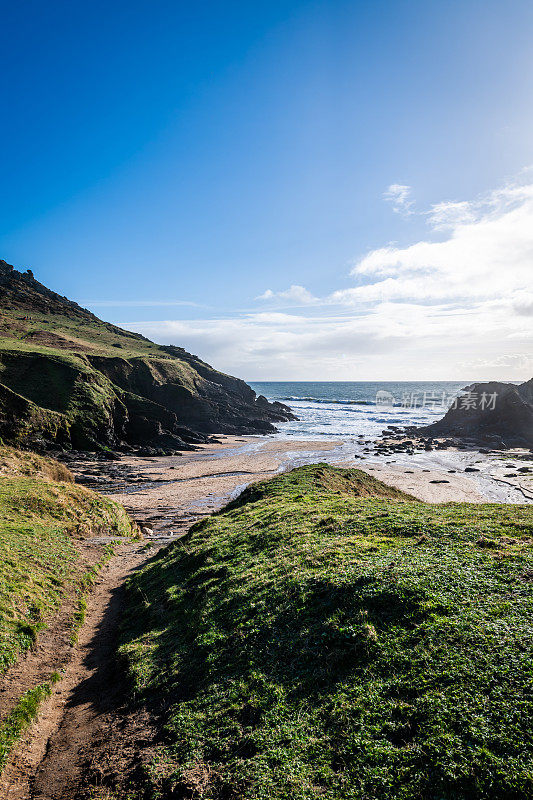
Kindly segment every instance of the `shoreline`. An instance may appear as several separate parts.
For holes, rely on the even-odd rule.
[[[361,443],[353,439],[331,438],[304,439],[274,435],[264,436],[219,435],[216,442],[199,445],[195,451],[173,456],[121,456],[118,462],[82,460],[71,465],[78,481],[108,495],[123,505],[144,530],[145,536],[158,540],[171,540],[184,534],[195,521],[220,509],[248,485],[301,465],[323,461],[335,466],[358,468],[422,501],[432,503],[462,502],[473,503],[527,503],[532,501],[512,481],[503,477],[506,468],[503,463],[495,468],[494,458],[475,451],[436,451],[429,453],[383,455],[361,451]],[[507,451],[504,458],[508,464],[518,459]]]

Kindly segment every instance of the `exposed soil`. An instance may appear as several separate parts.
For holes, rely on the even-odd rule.
[[[24,341],[28,341],[42,346],[79,352],[93,352],[98,348],[87,344],[83,344],[72,339],[67,339],[50,331],[32,331],[24,336]]]
[[[48,682],[54,672],[62,673],[73,656],[73,649],[71,639],[73,615],[77,605],[78,597],[73,586],[59,610],[40,634],[34,647],[22,656],[2,677],[0,691],[0,721],[4,719],[14,707],[22,694],[40,684]],[[95,566],[102,557],[103,549],[103,541],[96,539],[86,539],[75,543],[81,555],[78,565],[80,575]],[[110,537],[110,541],[117,537]]]

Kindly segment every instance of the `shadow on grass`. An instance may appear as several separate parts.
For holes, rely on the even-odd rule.
[[[300,592],[289,582],[274,589],[268,599],[268,611],[264,614],[254,609],[253,597],[232,596],[226,585],[227,567],[207,567],[205,556],[197,554],[165,561],[163,553],[149,564],[131,587],[130,607],[135,610],[126,617],[121,642],[126,645],[147,635],[157,643],[149,656],[158,674],[157,689],[170,684],[174,702],[192,700],[214,683],[239,680],[257,670],[277,684],[282,684],[292,698],[335,692],[336,685],[379,659],[381,635],[390,629],[410,631],[428,615],[422,606],[427,596],[421,591],[393,585],[386,587],[370,578],[362,577],[340,586],[325,580],[312,580]]]

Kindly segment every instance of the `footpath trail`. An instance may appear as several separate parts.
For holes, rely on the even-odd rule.
[[[120,705],[123,683],[117,671],[114,657],[118,625],[124,601],[124,582],[131,573],[153,554],[153,550],[147,553],[142,542],[130,541],[119,545],[115,556],[102,570],[88,600],[86,619],[80,631],[78,642],[72,649],[61,680],[55,686],[51,698],[44,703],[36,723],[29,729],[0,778],[0,797],[4,800],[72,800],[80,793],[85,772],[91,760],[91,748],[101,734],[106,723],[106,714]]]
[[[54,671],[61,672],[61,678],[53,688],[51,697],[42,704],[38,717],[13,751],[0,777],[0,800],[74,800],[88,797],[89,784],[105,783],[123,770],[127,771],[144,750],[148,752],[152,731],[148,720],[137,714],[133,720],[124,708],[125,690],[124,676],[115,658],[121,617],[125,601],[125,583],[129,575],[153,557],[161,547],[184,534],[192,522],[212,512],[227,498],[227,494],[205,496],[205,487],[195,481],[192,491],[186,482],[175,488],[170,497],[166,485],[151,484],[152,491],[144,494],[140,503],[128,504],[129,496],[118,497],[141,525],[149,519],[144,540],[126,540],[119,543],[112,558],[101,570],[87,599],[87,610],[76,645],[70,646],[70,623],[74,607],[71,599],[39,638],[37,645],[4,676],[0,701],[0,718],[6,714],[24,691],[49,680]],[[133,477],[153,465],[153,460],[144,460],[127,466]],[[104,540],[87,540],[85,544],[88,551],[103,543]],[[98,468],[109,483],[108,466],[99,464]],[[220,447],[207,448],[207,458]],[[226,447],[234,445],[233,439],[227,436]],[[235,475],[232,488],[242,479]],[[80,478],[79,471],[73,463],[73,471]],[[87,563],[97,561],[93,553]],[[90,789],[90,797],[98,796]],[[199,507],[190,507],[197,500]],[[159,493],[165,488],[164,499]]]

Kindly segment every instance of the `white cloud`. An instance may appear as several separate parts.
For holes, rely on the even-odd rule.
[[[289,289],[283,291],[275,292],[269,289],[255,299],[267,301],[272,300],[277,300],[286,301],[290,303],[301,305],[309,305],[318,302],[318,299],[311,294],[306,288],[300,285],[291,285]]]
[[[476,364],[476,366],[484,368],[498,368],[498,369],[511,367],[516,370],[531,370],[533,367],[533,361],[531,354],[523,353],[518,353],[499,356],[492,358],[488,358],[480,359]]]
[[[533,182],[510,184],[474,200],[437,203],[425,213],[431,234],[407,247],[384,247],[373,250],[355,263],[352,273],[359,285],[337,290],[320,299],[299,284],[282,291],[267,290],[259,299],[293,307],[290,314],[275,310],[236,315],[229,319],[154,322],[127,326],[157,340],[182,345],[224,370],[250,379],[353,380],[501,380],[526,379],[533,375]],[[387,190],[399,209],[412,213],[408,187],[394,184]]]
[[[184,321],[173,320],[125,325],[153,339],[183,346],[225,371],[242,376],[247,379],[324,380],[446,380],[514,379],[533,375],[533,357],[516,360],[515,355],[533,352],[533,331],[528,318],[510,315],[508,303],[492,301],[473,305],[468,308],[448,304],[424,305],[413,302],[379,302],[363,314],[336,314],[324,317],[275,313],[246,314],[238,318]]]
[[[394,212],[407,216],[408,216],[414,213],[413,208],[414,202],[411,198],[411,186],[400,184],[390,184],[383,196],[387,201],[391,203]]]
[[[159,341],[179,344],[209,360],[219,368],[250,378],[273,378],[316,377],[318,369],[322,376],[334,379],[338,374],[339,365],[355,375],[368,355],[383,355],[397,346],[401,347],[404,336],[400,326],[392,324],[383,325],[378,321],[338,316],[318,318],[306,316],[260,313],[244,315],[240,318],[185,321],[169,321],[124,324],[128,328],[133,329]]]
[[[456,225],[472,222],[476,219],[472,208],[472,204],[467,201],[456,202],[450,201],[445,201],[440,203],[433,205],[427,214],[429,224],[436,230],[445,230],[451,228],[453,229]]]
[[[519,292],[514,295],[513,302],[513,307],[517,314],[528,316],[533,316],[533,292]]]
[[[404,248],[389,247],[373,250],[355,264],[351,274],[374,279],[369,284],[333,294],[332,299],[338,302],[356,303],[409,298],[430,301],[459,298],[464,300],[510,296],[524,292],[531,285],[533,274],[533,184],[507,186],[473,202],[441,203],[433,207],[429,215],[430,224],[438,231],[447,230],[447,237],[439,241],[424,240]]]

